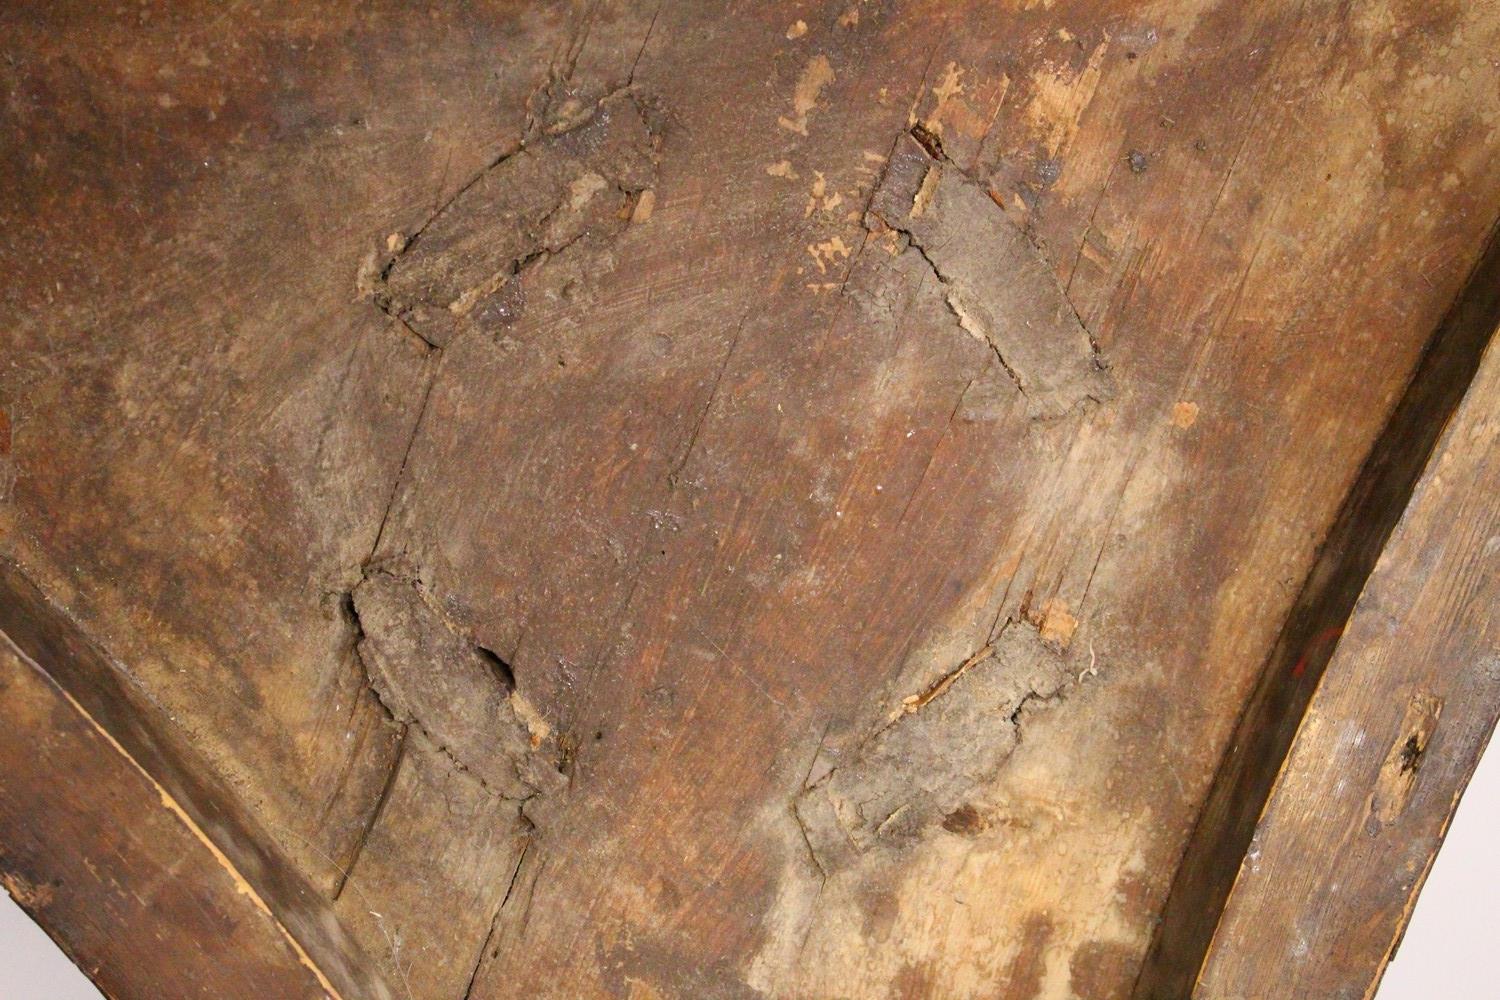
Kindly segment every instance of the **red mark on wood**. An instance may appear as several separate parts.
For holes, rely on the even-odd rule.
[[[1327,627],[1315,635],[1305,648],[1301,656],[1291,670],[1291,675],[1294,679],[1299,678],[1304,674],[1311,655],[1316,651],[1342,635],[1343,625]]]

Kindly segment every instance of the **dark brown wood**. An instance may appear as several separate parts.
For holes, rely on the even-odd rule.
[[[1179,867],[1135,994],[1144,999],[1187,995],[1202,968],[1217,923],[1263,811],[1326,666],[1399,519],[1403,516],[1440,435],[1463,399],[1500,320],[1500,238],[1493,237],[1489,249],[1474,270],[1463,292],[1436,332],[1409,386],[1371,453],[1294,606],[1254,692],[1250,695]]]
[[[0,640],[0,710],[7,724],[0,727],[0,883],[45,928],[109,997],[170,996],[212,998],[241,997],[316,998],[331,995],[332,985],[240,873],[182,807],[96,722],[9,641]]]
[[[1240,868],[1199,976],[1195,997],[1230,998],[1254,994],[1271,981],[1284,996],[1372,997],[1460,797],[1500,715],[1500,473],[1500,343],[1491,349],[1359,599],[1337,651],[1318,684]]]
[[[0,555],[6,560],[4,629],[208,830],[344,997],[1122,997],[1135,984],[1177,868],[1235,727],[1366,461],[1500,214],[1493,108],[1500,14],[1488,5],[1385,0],[1370,5],[843,0],[833,3],[483,3],[425,8],[330,3],[174,4],[148,9],[15,2],[0,13],[1,177]]]
[[[150,783],[157,804],[165,808],[209,850],[212,860],[255,905],[270,910],[279,933],[288,934],[315,969],[319,984],[330,983],[336,996],[394,996],[380,969],[342,928],[329,905],[303,875],[277,853],[258,815],[215,775],[193,766],[193,749],[176,731],[151,725],[153,706],[129,680],[129,672],[76,630],[65,610],[49,602],[12,564],[0,558],[0,638],[25,667],[43,678],[100,738],[71,742],[77,765],[54,770],[45,756],[36,759],[35,745],[51,737],[46,726],[19,726],[13,750],[28,759],[13,769],[16,781],[34,782],[36,787],[16,790],[17,797],[55,795],[60,786],[75,798],[69,808],[84,811],[96,834],[67,839],[52,836],[42,810],[20,813],[17,819],[46,844],[48,856],[37,863],[97,870],[96,853],[113,854],[113,845],[99,841],[116,829],[136,838],[148,837],[136,824],[156,830],[167,859],[194,850],[180,833],[161,832],[160,809],[141,810],[140,796],[131,794],[123,804],[103,797],[91,808],[87,804],[93,792],[91,773],[114,774],[121,772],[121,757]],[[132,969],[138,988],[120,995],[140,995],[154,974],[163,983],[197,979],[196,963],[214,960],[212,948],[184,954],[155,953],[143,971]],[[155,872],[127,866],[113,873],[138,901],[165,891]],[[74,947],[59,910],[42,915],[47,928],[69,948],[104,947],[91,937]],[[218,892],[213,879],[183,877],[167,888],[191,896]],[[139,963],[134,936],[123,933],[105,944]],[[83,896],[66,900],[68,906],[87,909],[90,881],[76,880]],[[272,950],[260,958],[274,970],[288,955]],[[257,996],[257,976],[244,978],[245,996]],[[20,691],[40,690],[37,684],[22,685]]]

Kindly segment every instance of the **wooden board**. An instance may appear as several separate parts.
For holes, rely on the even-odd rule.
[[[258,995],[292,998],[321,998],[329,985],[302,948],[207,835],[81,706],[55,687],[39,668],[8,642],[0,650],[0,701],[7,725],[0,728],[0,883],[42,926],[51,929],[71,958],[111,997],[162,995],[210,998]]]
[[[1464,788],[1500,716],[1500,640],[1494,615],[1500,599],[1500,346],[1493,345],[1367,585],[1308,708],[1221,916],[1195,996],[1243,997],[1274,976],[1289,996],[1362,997],[1373,995]]]
[[[1006,3],[496,3],[422,9],[330,3],[123,8],[19,3],[4,10],[0,332],[0,531],[6,632],[173,794],[239,868],[343,997],[1119,997],[1134,990],[1175,875],[1239,717],[1426,346],[1481,255],[1500,211],[1499,10],[1479,4]]]
[[[1243,859],[1251,849],[1255,829],[1324,670],[1348,624],[1357,601],[1399,521],[1450,417],[1456,412],[1490,342],[1500,310],[1500,239],[1494,239],[1434,336],[1412,380],[1371,451],[1290,612],[1254,690],[1248,698],[1178,868],[1136,991],[1141,997],[1185,995],[1198,976]]]

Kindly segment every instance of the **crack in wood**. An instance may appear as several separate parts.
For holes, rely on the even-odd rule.
[[[557,743],[549,727],[518,690],[508,664],[497,670],[495,655],[468,638],[419,580],[388,565],[372,568],[350,595],[350,610],[357,633],[356,652],[372,691],[395,723],[416,728],[460,771],[469,775],[491,793],[523,804],[536,796],[564,788],[567,780],[557,765]]]
[[[926,836],[932,827],[967,809],[973,811],[970,796],[992,780],[1021,741],[1023,716],[1033,704],[1061,699],[1080,679],[1064,649],[1046,640],[1031,622],[1010,623],[996,637],[953,670],[904,699],[874,730],[848,748],[827,750],[829,757],[840,761],[824,771],[795,797],[792,812],[816,867],[825,878],[854,864],[872,850],[905,848]]]
[[[628,85],[605,95],[589,108],[568,110],[568,118],[549,128],[544,124],[531,127],[527,136],[469,180],[410,236],[388,236],[384,263],[369,263],[359,286],[380,309],[399,320],[431,346],[441,349],[461,333],[474,328],[496,331],[514,323],[526,309],[525,273],[582,243],[597,254],[609,240],[648,216],[660,139],[657,108]]]
[[[1043,254],[1023,231],[1011,222],[986,190],[944,157],[939,137],[919,125],[899,139],[864,216],[866,229],[875,234],[895,233],[903,242],[902,249],[918,253],[943,289],[943,298],[959,327],[990,348],[1004,372],[1024,398],[1033,418],[1050,419],[1113,398],[1113,383],[1105,360]]]

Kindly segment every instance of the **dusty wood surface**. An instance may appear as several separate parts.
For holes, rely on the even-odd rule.
[[[121,756],[155,791],[152,808],[142,809],[139,797],[98,795],[92,777],[73,777],[74,768],[51,768],[45,755],[16,768],[33,787],[15,789],[17,798],[55,796],[58,783],[68,782],[69,807],[87,817],[76,821],[77,837],[55,837],[42,815],[22,812],[17,823],[37,823],[28,836],[43,839],[49,856],[38,863],[91,871],[106,870],[141,903],[163,895],[172,906],[174,893],[211,896],[217,890],[190,872],[177,882],[172,866],[163,874],[97,857],[115,854],[116,841],[162,840],[166,858],[192,846],[182,835],[162,832],[163,807],[202,843],[243,894],[256,910],[267,909],[303,950],[297,959],[344,996],[380,995],[385,989],[383,973],[331,913],[329,903],[306,876],[281,858],[259,814],[216,775],[195,764],[153,720],[150,705],[130,682],[129,671],[81,633],[67,614],[6,561],[0,559],[0,632],[30,669],[45,676],[102,740],[74,741],[71,749],[81,762],[91,756],[100,758],[86,770],[106,775],[121,774]],[[165,989],[200,978],[219,985],[235,985],[214,973],[199,977],[195,965],[215,962],[212,948],[140,952],[131,927],[115,936],[134,961],[147,960],[147,971],[133,970],[141,988],[123,995],[155,995],[144,987],[154,976]],[[73,945],[71,925],[56,908],[39,914],[50,931],[77,953],[100,943],[91,938]],[[47,744],[52,736],[47,726],[18,724],[15,754]],[[259,957],[273,969],[288,953],[274,950]],[[88,907],[89,892],[69,904]],[[257,979],[250,977],[244,987],[252,995]],[[32,880],[24,868],[17,875]]]
[[[1195,995],[1229,998],[1253,995],[1274,975],[1288,995],[1351,998],[1372,996],[1463,789],[1500,715],[1500,452],[1500,348],[1497,344],[1489,353],[1381,558],[1309,705],[1218,925]]]
[[[1433,337],[1411,381],[1366,460],[1338,518],[1323,544],[1239,719],[1177,871],[1136,992],[1143,998],[1187,995],[1200,972],[1221,912],[1314,691],[1378,559],[1406,508],[1443,431],[1464,398],[1500,318],[1500,234],[1496,235]]]
[[[0,709],[6,724],[0,727],[0,883],[36,920],[54,933],[71,958],[112,998],[162,995],[164,976],[174,965],[192,974],[171,979],[171,996],[202,998],[257,995],[291,999],[325,997],[326,981],[259,896],[166,790],[149,777],[105,730],[8,641],[0,645]]]
[[[976,3],[499,4],[417,11],[324,4],[113,9],[13,3],[5,12],[3,177],[0,543],[17,581],[97,655],[60,680],[112,709],[226,824],[226,855],[262,858],[254,877],[346,997],[1111,997],[1128,995],[1230,732],[1361,466],[1500,213],[1496,94],[1500,11],[1478,4]]]

